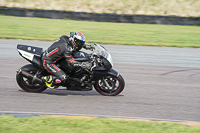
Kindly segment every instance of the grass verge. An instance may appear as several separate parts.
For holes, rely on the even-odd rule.
[[[78,30],[84,33],[86,37],[86,42],[90,43],[113,44],[133,45],[156,46],[181,47],[200,47],[200,27],[196,26],[186,26],[164,25],[143,24],[123,23],[97,22],[82,21],[78,21],[63,19],[52,19],[36,18],[20,17],[4,16],[0,16],[0,38],[11,39],[37,40],[54,41],[62,35],[68,35],[70,31]]]
[[[199,133],[200,131],[200,127],[189,127],[173,123],[161,122],[163,123],[157,122],[152,122],[134,121],[116,120],[104,119],[100,118],[100,119],[95,118],[87,119],[80,119],[76,118],[72,119],[61,118],[41,117],[18,118],[15,118],[11,116],[0,116],[0,132],[3,133],[14,133],[12,132],[19,133],[17,132],[24,133],[36,133],[34,132],[41,133],[62,133],[66,132],[75,133],[86,133],[90,132],[101,133]]]

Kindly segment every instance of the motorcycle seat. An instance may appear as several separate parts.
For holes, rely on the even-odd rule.
[[[42,62],[41,57],[43,56],[38,55],[34,55],[32,62],[36,65],[40,67],[42,67]]]

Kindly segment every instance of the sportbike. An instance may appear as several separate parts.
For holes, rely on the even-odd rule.
[[[106,96],[113,96],[117,95],[123,91],[125,84],[123,77],[116,70],[112,69],[113,64],[111,55],[102,45],[94,44],[94,48],[92,52],[87,52],[81,51],[77,52],[73,52],[72,56],[74,57],[75,61],[80,62],[91,62],[92,66],[90,70],[80,68],[76,68],[72,70],[69,69],[67,63],[64,58],[56,62],[56,65],[64,71],[68,76],[67,80],[61,84],[57,84],[56,88],[59,88],[61,86],[66,87],[67,90],[78,91],[89,91],[95,89],[99,93]],[[39,93],[47,89],[46,85],[42,79],[42,77],[48,75],[52,75],[44,69],[41,60],[43,52],[42,48],[25,45],[18,44],[17,49],[20,55],[25,59],[31,63],[24,66],[17,70],[16,79],[18,84],[24,91],[31,92],[35,92]]]

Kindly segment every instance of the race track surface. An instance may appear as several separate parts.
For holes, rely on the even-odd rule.
[[[61,114],[71,114],[103,116],[110,116],[134,118],[155,119],[169,120],[192,121],[200,122],[200,85],[199,81],[200,77],[200,49],[186,48],[176,48],[154,47],[130,46],[108,45],[104,45],[110,52],[113,57],[114,63],[114,68],[124,77],[126,84],[124,91],[120,95],[109,97],[98,94],[95,90],[86,92],[59,90],[54,90],[48,89],[41,93],[27,93],[20,89],[15,80],[16,70],[29,62],[20,57],[16,49],[17,42],[18,43],[47,48],[52,42],[33,41],[9,40],[0,39],[0,59],[1,63],[0,68],[1,73],[0,78],[0,113],[11,112],[37,112]]]

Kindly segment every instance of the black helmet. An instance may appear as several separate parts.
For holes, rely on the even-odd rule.
[[[70,40],[73,48],[77,50],[77,51],[81,49],[83,46],[85,42],[85,36],[83,35],[84,34],[78,31],[73,31],[71,32],[70,33]]]

